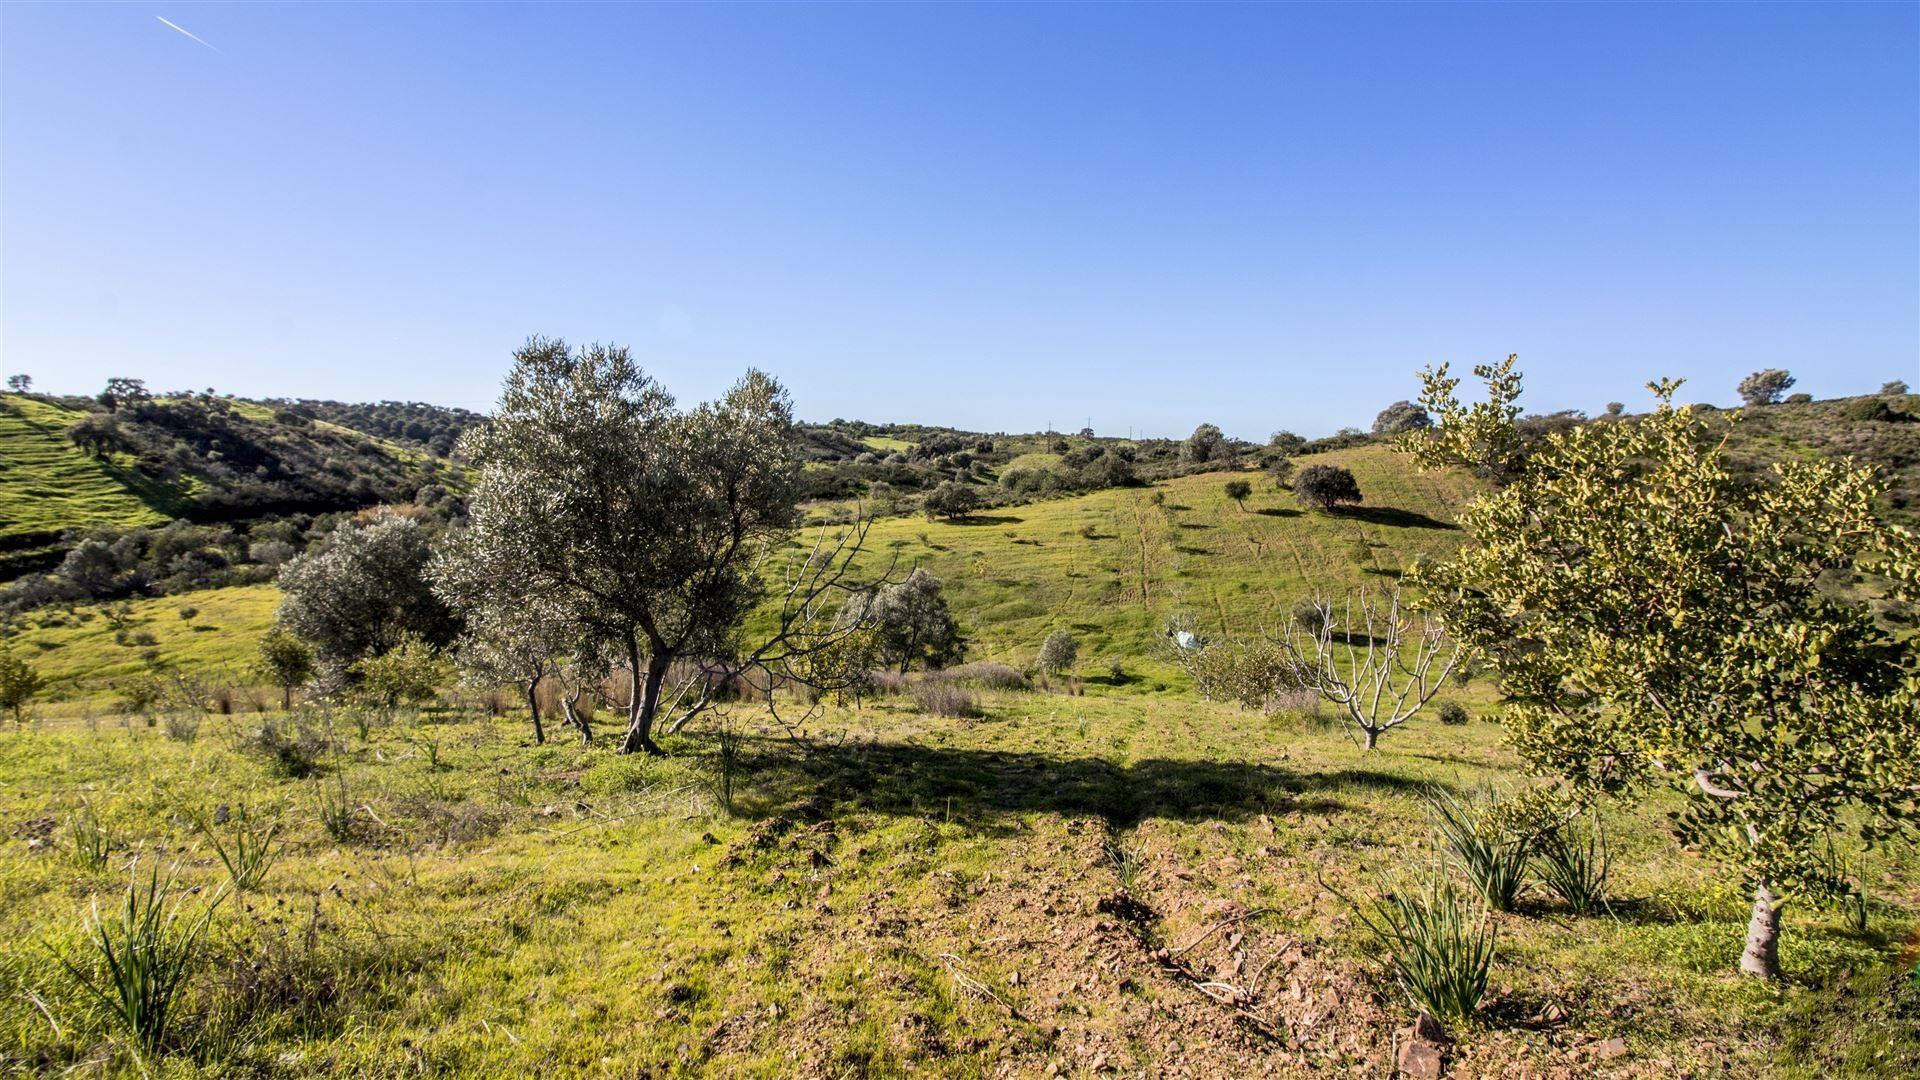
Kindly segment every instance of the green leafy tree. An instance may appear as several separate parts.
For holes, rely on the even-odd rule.
[[[1411,402],[1403,400],[1392,404],[1378,414],[1373,425],[1372,434],[1376,436],[1395,435],[1430,426],[1431,420],[1426,410]]]
[[[566,593],[537,591],[511,566],[494,561],[509,548],[489,544],[473,529],[461,529],[446,536],[437,550],[428,574],[438,595],[461,617],[464,629],[457,642],[456,663],[469,678],[493,685],[512,684],[522,693],[538,745],[545,743],[545,731],[538,692],[541,679],[552,678],[570,688],[574,681],[559,678],[563,672],[599,658],[605,643],[595,640],[589,619],[558,601]],[[569,708],[568,714],[578,728],[578,713]],[[598,662],[587,663],[588,669],[599,670]]]
[[[951,520],[970,516],[980,505],[980,495],[972,485],[950,480],[942,482],[924,496],[923,506],[926,516],[930,519],[937,517]]]
[[[1227,497],[1234,502],[1244,511],[1244,502],[1252,493],[1252,486],[1250,482],[1240,479],[1227,481],[1224,486],[1224,492]]]
[[[448,676],[447,663],[439,651],[418,637],[409,635],[393,648],[377,656],[364,658],[354,663],[349,670],[360,679],[356,691],[359,696],[389,711],[403,704],[416,704],[432,700]]]
[[[1785,369],[1764,369],[1749,375],[1739,383],[1737,389],[1744,403],[1749,406],[1764,406],[1778,403],[1785,392],[1795,384],[1796,380]]]
[[[1330,512],[1345,504],[1358,504],[1363,499],[1355,477],[1347,468],[1331,465],[1314,465],[1301,470],[1294,480],[1293,488],[1297,502],[1310,508]]]
[[[7,377],[7,385],[10,392],[25,394],[30,392],[33,384],[32,376],[25,374],[14,374]]]
[[[1210,423],[1199,424],[1181,446],[1182,459],[1191,463],[1206,463],[1220,460],[1227,456],[1227,441],[1220,427]]]
[[[260,675],[282,690],[283,709],[290,709],[292,691],[307,682],[314,674],[314,661],[312,649],[302,640],[279,626],[268,629],[257,645],[256,669]]]
[[[1296,468],[1294,461],[1288,457],[1276,457],[1270,459],[1267,465],[1267,471],[1277,490],[1288,487]]]
[[[143,380],[124,377],[110,377],[103,390],[96,399],[112,413],[123,407],[150,400],[152,396],[147,389]]]
[[[35,668],[14,654],[10,647],[0,646],[0,708],[9,711],[16,723],[23,722],[26,707],[42,688],[43,682]]]
[[[1754,898],[1742,971],[1776,976],[1782,903],[1839,889],[1824,855],[1834,834],[1855,830],[1868,844],[1881,840],[1920,808],[1920,660],[1914,641],[1891,632],[1865,599],[1831,584],[1863,576],[1884,602],[1911,603],[1920,591],[1920,545],[1911,532],[1875,518],[1876,483],[1868,472],[1834,461],[1787,458],[1760,481],[1745,479],[1726,462],[1721,433],[1671,401],[1678,382],[1652,383],[1659,407],[1636,422],[1582,425],[1544,439],[1509,485],[1475,502],[1461,518],[1474,543],[1443,563],[1417,567],[1412,578],[1432,593],[1452,632],[1493,659],[1510,699],[1503,722],[1528,767],[1553,778],[1580,803],[1666,784],[1684,797],[1678,836],[1740,877]],[[1431,436],[1408,443],[1423,466],[1482,461],[1485,447],[1507,444],[1498,419],[1460,406],[1442,369],[1422,373],[1440,423]],[[1499,370],[1513,394],[1520,384],[1510,365]]]

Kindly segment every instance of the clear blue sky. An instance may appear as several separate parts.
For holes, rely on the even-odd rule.
[[[928,421],[996,431],[1053,427],[1179,434],[1206,420],[1253,439],[1280,427],[1320,435],[1412,394],[1419,365],[1522,356],[1534,409],[1644,403],[1648,376],[1688,376],[1688,399],[1727,401],[1744,372],[1785,365],[1817,396],[1866,392],[1897,376],[1920,384],[1920,9],[1914,5],[934,6],[33,5],[0,4],[0,365],[55,391],[94,391],[108,374],[238,393],[491,405],[511,350],[530,333],[626,343],[683,399],[710,397],[750,364],[787,381],[804,417]]]

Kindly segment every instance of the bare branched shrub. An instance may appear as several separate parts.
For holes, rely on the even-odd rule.
[[[996,690],[1024,690],[1029,688],[1029,680],[1021,671],[1009,665],[991,662],[976,662],[948,669],[943,673],[949,678],[973,684],[983,689]]]
[[[1277,640],[1288,684],[1312,689],[1341,710],[1351,729],[1358,732],[1365,749],[1375,749],[1381,734],[1409,720],[1442,689],[1450,675],[1466,658],[1462,645],[1447,635],[1439,619],[1429,614],[1413,615],[1404,610],[1398,587],[1384,592],[1364,591],[1336,608],[1329,602],[1318,602],[1318,617],[1307,621],[1295,617]],[[1318,630],[1308,629],[1312,622],[1319,622]]]
[[[981,716],[978,699],[971,690],[951,679],[935,677],[918,680],[913,687],[913,697],[918,709],[923,712],[946,717],[959,718],[971,718]]]

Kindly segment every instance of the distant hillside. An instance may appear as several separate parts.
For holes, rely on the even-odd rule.
[[[882,519],[873,525],[861,570],[870,575],[922,566],[943,579],[955,614],[973,644],[972,658],[1028,663],[1048,631],[1067,628],[1080,638],[1084,666],[1101,671],[1108,656],[1123,656],[1131,678],[1177,679],[1169,665],[1158,662],[1168,621],[1177,619],[1204,635],[1276,625],[1299,599],[1314,595],[1337,595],[1364,585],[1388,587],[1415,558],[1444,553],[1463,541],[1451,518],[1480,484],[1460,473],[1421,474],[1390,447],[1368,446],[1315,455],[1309,461],[1344,465],[1355,473],[1366,501],[1340,515],[1302,511],[1291,493],[1250,470],[1186,475],[1146,488],[1111,489],[990,510],[966,520],[930,522],[915,514]],[[21,616],[17,643],[52,682],[57,700],[108,694],[114,680],[156,664],[198,672],[222,682],[241,682],[260,634],[270,625],[278,593],[271,585],[253,585],[117,604],[47,607]],[[1254,492],[1243,507],[1226,497],[1224,484],[1234,477],[1253,481]],[[818,524],[800,536],[810,544]]]
[[[1920,521],[1920,394],[1866,396],[1742,409],[1728,448],[1737,462],[1756,471],[1782,456],[1820,455],[1849,459],[1876,471],[1888,487],[1887,503],[1890,518],[1907,522]]]
[[[424,488],[462,489],[466,484],[458,468],[430,453],[295,412],[206,394],[125,400],[110,410],[91,399],[0,394],[0,578],[56,562],[69,534],[100,527],[129,528],[179,519],[201,522],[246,521],[291,514],[322,514],[414,500]]]
[[[325,422],[392,442],[421,448],[438,457],[450,457],[460,436],[468,429],[486,423],[486,416],[466,409],[413,402],[346,403],[313,399],[265,399],[258,404]]]

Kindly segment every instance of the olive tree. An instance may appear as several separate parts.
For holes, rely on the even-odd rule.
[[[1911,532],[1875,518],[1872,475],[1843,462],[1787,457],[1760,480],[1745,478],[1724,458],[1724,435],[1671,400],[1679,382],[1652,383],[1658,408],[1632,423],[1584,424],[1544,439],[1508,485],[1474,502],[1460,518],[1473,542],[1446,561],[1416,567],[1410,579],[1429,589],[1451,632],[1490,656],[1509,695],[1503,722],[1525,764],[1581,803],[1665,784],[1682,793],[1678,837],[1738,875],[1753,898],[1742,971],[1776,976],[1782,904],[1842,888],[1825,856],[1835,835],[1850,830],[1871,845],[1920,809],[1920,660],[1914,640],[1893,634],[1864,597],[1909,604],[1920,594],[1920,544]],[[1462,408],[1444,368],[1423,372],[1424,402],[1440,421],[1433,438],[1410,444],[1423,467],[1476,459],[1480,447],[1511,442],[1503,409],[1519,392],[1510,360],[1493,410]],[[1850,587],[1857,576],[1872,583],[1863,593]]]
[[[1074,666],[1078,655],[1078,643],[1070,632],[1063,630],[1056,630],[1049,633],[1043,641],[1036,660],[1037,666],[1046,672],[1055,673],[1065,672]]]
[[[1744,403],[1749,406],[1764,406],[1778,403],[1785,392],[1797,382],[1785,369],[1771,368],[1752,373],[1738,384],[1737,389]]]
[[[425,574],[431,553],[427,536],[415,519],[384,513],[368,524],[341,526],[314,548],[284,564],[278,579],[284,597],[277,614],[279,625],[310,643],[319,662],[344,668],[363,658],[384,654],[411,634],[436,647],[447,645],[457,630],[457,622],[429,586]]]
[[[471,551],[488,566],[510,567],[528,592],[548,599],[590,638],[605,640],[635,676],[621,752],[662,752],[653,737],[666,677],[677,658],[711,661],[680,722],[712,703],[715,687],[746,669],[796,668],[808,653],[830,645],[832,634],[819,628],[865,538],[864,521],[790,567],[771,633],[750,648],[740,638],[747,614],[769,599],[770,561],[794,539],[798,522],[799,441],[787,394],[775,379],[751,370],[720,399],[685,410],[621,348],[595,345],[573,350],[562,341],[534,338],[517,352],[490,425],[471,430],[464,445],[477,476],[468,504]]]
[[[520,691],[526,704],[536,744],[545,744],[545,732],[538,691],[542,679],[559,680],[560,671],[577,667],[581,657],[599,657],[602,644],[592,640],[588,623],[561,603],[565,594],[530,588],[530,579],[496,559],[512,552],[509,546],[487,544],[473,529],[465,528],[450,532],[436,548],[428,573],[433,589],[461,617],[464,629],[456,644],[455,661],[467,678],[494,685],[510,684]],[[568,708],[568,720],[579,729],[578,712]],[[577,702],[578,692],[569,696],[563,688],[562,703]]]
[[[870,627],[874,658],[905,675],[916,662],[931,670],[956,662],[965,655],[967,645],[948,606],[940,579],[921,568],[915,568],[904,580],[861,592],[840,611],[842,625]]]
[[[980,505],[980,495],[972,485],[946,479],[923,497],[923,509],[929,520],[937,517],[951,520],[970,516]]]
[[[1226,482],[1223,489],[1225,495],[1244,511],[1244,502],[1252,493],[1252,484],[1245,479],[1234,479]]]

